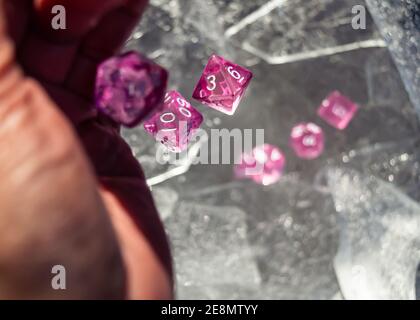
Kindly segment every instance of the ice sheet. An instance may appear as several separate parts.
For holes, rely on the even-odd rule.
[[[363,175],[351,169],[330,168],[326,171],[329,187],[333,195],[336,209],[339,213],[340,239],[339,249],[334,264],[343,294],[346,299],[415,299],[415,280],[417,268],[420,258],[420,206],[392,185],[369,175]]]
[[[331,0],[273,0],[266,3],[273,5],[268,6],[268,10],[262,10],[261,14],[249,17],[246,23],[241,22],[227,30],[226,35],[230,37],[235,44],[273,64],[288,63],[315,57],[353,50],[363,47],[376,47],[384,46],[369,15],[366,16],[366,29],[354,30],[352,26],[352,20],[354,16],[351,11],[353,7],[364,3],[357,0],[343,0],[339,1]]]
[[[122,131],[144,168],[172,241],[178,277],[178,296],[184,298],[273,298],[342,299],[333,265],[343,224],[338,223],[335,203],[342,197],[331,193],[320,172],[323,167],[339,166],[346,175],[348,170],[357,170],[362,188],[369,189],[373,184],[364,184],[366,177],[375,176],[373,182],[394,196],[408,214],[416,205],[407,196],[416,201],[420,200],[419,184],[420,166],[418,137],[420,133],[418,119],[392,59],[370,17],[367,31],[355,31],[350,28],[351,6],[365,2],[349,0],[273,0],[193,0],[151,0],[151,6],[125,48],[141,50],[170,70],[170,87],[179,90],[188,100],[209,55],[215,52],[252,69],[255,77],[234,117],[227,117],[191,101],[205,116],[203,127],[207,132],[212,128],[240,128],[265,129],[265,142],[275,144],[284,150],[287,157],[286,175],[278,184],[265,188],[245,182],[234,182],[231,165],[196,165],[175,167],[156,163],[156,142],[140,128]],[[393,253],[378,257],[384,264],[371,287],[359,280],[357,288],[345,286],[346,280],[340,280],[347,297],[361,297],[367,292],[373,295],[386,294],[393,297],[413,297],[415,260],[405,260],[409,265],[404,268],[387,259],[394,259]],[[359,252],[356,268],[342,253],[338,258],[342,279],[363,275],[362,265],[370,275],[377,266],[364,254],[399,235],[398,226],[407,227],[405,218],[394,212],[382,224],[391,231],[372,239],[369,233],[360,235],[361,244],[355,243]],[[313,121],[322,126],[328,139],[323,157],[310,162],[297,159],[288,147],[288,136],[293,125],[301,121]],[[318,118],[315,111],[324,97],[336,88],[360,104],[360,110],[346,131],[337,131]],[[372,193],[369,198],[379,206],[368,210],[358,202],[356,208],[363,218],[351,224],[353,228],[377,229],[378,222],[367,213],[375,214],[379,208],[393,209],[382,195]],[[402,238],[396,241],[403,259],[416,248]],[[400,273],[402,286],[382,284],[398,281],[393,274],[396,269]],[[350,211],[355,199],[346,199],[345,207]],[[330,181],[340,184],[340,177]]]
[[[209,206],[194,202],[180,202],[173,215],[166,220],[166,225],[171,241],[175,258],[175,266],[177,281],[177,293],[179,298],[189,298],[204,299],[210,296],[225,299],[230,299],[234,298],[243,299],[247,298],[246,290],[257,292],[259,287],[260,276],[247,239],[247,229],[245,213],[238,208],[226,206]]]
[[[413,138],[392,142],[378,143],[364,148],[352,150],[342,154],[341,158],[330,162],[336,164],[343,164],[348,168],[354,169],[367,176],[371,175],[392,184],[401,191],[416,201],[420,201],[419,181],[420,177],[420,143],[417,138]],[[322,177],[323,172],[318,174],[318,179]]]
[[[177,192],[170,188],[164,187],[158,187],[160,186],[152,188],[152,193],[159,213],[162,220],[168,219],[174,212],[175,207],[179,199],[179,196]]]
[[[385,0],[367,0],[367,4],[379,28],[382,35],[386,41],[400,71],[402,78],[409,93],[412,101],[419,115],[420,115],[420,42],[420,2],[417,0],[403,0],[399,1]]]
[[[238,208],[246,213],[246,219],[248,227],[247,237],[255,256],[262,279],[261,289],[256,298],[263,299],[331,299],[338,290],[332,264],[333,258],[336,251],[337,236],[335,224],[335,212],[330,196],[315,188],[291,176],[284,178],[283,182],[269,187],[262,187],[249,182],[239,182],[232,184],[211,187],[190,194],[188,198],[197,199],[201,202],[211,206],[219,205],[223,206],[227,205]]]

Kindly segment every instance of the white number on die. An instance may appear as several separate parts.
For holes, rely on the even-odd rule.
[[[178,104],[182,107],[179,108],[179,110],[184,116],[188,117],[188,118],[192,116],[191,112],[188,109],[184,108],[190,104],[185,100],[179,97],[177,99]]]
[[[216,77],[215,75],[211,75],[207,77],[207,79],[209,83],[209,85],[207,87],[208,90],[211,91],[215,90],[217,86],[216,81]]]
[[[188,102],[185,100],[179,97],[177,99],[178,104],[182,107],[184,107],[188,105]]]
[[[165,112],[167,113],[163,113],[160,117],[161,122],[166,123],[170,123],[174,121],[176,117],[174,113],[170,112]]]
[[[171,97],[169,93],[166,93],[165,97],[164,102],[167,103],[171,100]]]
[[[163,123],[171,123],[175,121],[176,120],[176,116],[174,113],[170,112],[165,112],[167,113],[163,113],[160,117],[160,121]],[[191,112],[187,109],[183,107],[180,107],[179,110],[185,117],[189,118],[192,116]],[[184,100],[180,98],[177,99],[180,104],[186,106],[187,102]],[[175,128],[166,128],[160,130],[165,132],[170,131],[174,131],[177,129]]]
[[[179,109],[182,114],[187,117],[190,118],[192,116],[191,112],[187,109],[182,107]]]
[[[243,82],[245,78],[243,77],[241,77],[240,73],[231,66],[230,65],[227,69],[227,70],[232,77],[237,80],[238,80],[239,83],[242,83]]]
[[[170,123],[174,121],[175,121],[176,117],[174,113],[170,112],[165,112],[167,113],[163,113],[160,117],[160,121],[163,123]],[[175,128],[165,128],[160,130],[164,132],[170,131],[174,131],[177,129]]]

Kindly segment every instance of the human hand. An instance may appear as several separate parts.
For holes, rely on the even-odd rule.
[[[168,298],[171,290],[168,262],[168,251],[161,226],[140,168],[126,145],[118,134],[117,127],[104,117],[98,115],[92,107],[93,87],[97,64],[115,52],[138,20],[146,5],[144,0],[81,1],[75,0],[59,1],[67,10],[67,30],[51,30],[51,7],[58,1],[48,0],[6,0],[3,16],[0,20],[0,138],[2,150],[0,154],[0,244],[4,249],[0,254],[0,265],[11,271],[0,277],[7,279],[0,285],[11,290],[16,297],[117,298],[126,295],[133,298]],[[62,292],[52,291],[50,286],[51,268],[53,264],[63,264],[75,278],[67,279],[73,289]],[[124,281],[124,268],[127,272],[128,293]],[[97,179],[94,174],[91,165],[96,169]],[[120,250],[125,260],[120,260]],[[33,271],[24,273],[27,268]]]

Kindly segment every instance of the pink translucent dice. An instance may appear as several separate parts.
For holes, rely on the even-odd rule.
[[[104,113],[117,123],[128,127],[132,127],[136,125],[152,111],[161,105],[166,89],[168,75],[166,70],[161,67],[150,60],[135,52],[130,52],[110,58],[100,65],[97,72],[95,99],[98,110]]]
[[[354,116],[358,109],[358,105],[353,102],[348,98],[344,96],[339,92],[335,91],[328,96],[322,103],[318,110],[318,115],[328,123],[332,126],[338,129],[342,130],[346,128]]]
[[[200,126],[203,120],[203,115],[199,112],[176,91],[171,91],[166,94],[164,101],[162,110],[159,110],[144,122],[144,129],[168,148],[171,152],[180,152],[186,149],[191,138]]]
[[[286,162],[285,156],[280,149],[272,145],[264,144],[253,149],[252,152],[242,154],[239,163],[235,165],[234,170],[236,178],[249,178],[259,184],[268,185],[276,183],[282,175]]]
[[[324,150],[324,135],[323,131],[320,127],[315,124],[311,123],[300,123],[293,128],[291,133],[290,140],[290,145],[295,152],[298,157],[309,160],[314,159],[320,156]]]
[[[230,115],[234,114],[252,78],[252,72],[219,56],[213,55],[210,58],[196,87],[193,94],[193,98],[209,106],[226,114]]]

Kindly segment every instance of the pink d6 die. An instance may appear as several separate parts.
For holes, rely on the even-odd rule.
[[[250,153],[243,153],[238,164],[236,164],[234,168],[235,176],[238,178],[249,178],[258,184],[269,185],[276,183],[281,178],[286,162],[283,152],[278,148],[272,145],[264,144],[264,145],[255,147]]]
[[[95,96],[97,109],[105,114],[117,123],[128,127],[132,127],[136,125],[142,120],[153,110],[161,105],[166,89],[168,74],[166,70],[150,60],[135,52],[127,52],[127,53],[108,59],[100,65],[97,72]]]
[[[252,78],[252,72],[219,56],[213,55],[210,58],[196,87],[193,94],[193,98],[209,106],[226,114],[230,115],[234,114]]]
[[[353,102],[348,98],[344,96],[339,92],[335,91],[328,96],[322,103],[318,110],[318,115],[322,118],[328,123],[332,126],[338,129],[342,130],[346,128],[354,116],[358,109],[358,105]]]
[[[200,126],[203,120],[203,115],[199,112],[176,91],[171,91],[166,94],[162,110],[155,113],[152,117],[145,121],[144,126],[145,130],[166,146],[171,152],[180,152],[186,149],[190,139]]]
[[[293,149],[298,157],[305,159],[314,159],[320,156],[324,149],[324,135],[323,131],[320,127],[315,124],[311,123],[300,123],[293,128],[291,133],[290,140],[290,144]]]

